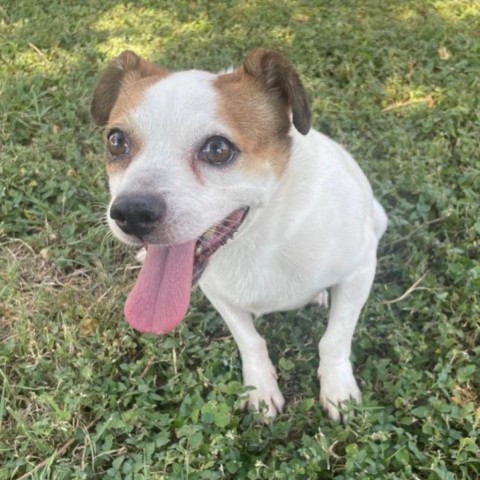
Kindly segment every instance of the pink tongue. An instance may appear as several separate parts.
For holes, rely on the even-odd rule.
[[[141,332],[147,333],[164,334],[178,326],[185,315],[189,306],[193,269],[193,260],[195,244],[195,240],[184,244],[170,246],[148,245],[146,258],[133,288],[127,299],[124,309],[125,316],[132,327]]]

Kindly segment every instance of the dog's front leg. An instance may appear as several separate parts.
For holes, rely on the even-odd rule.
[[[284,399],[277,383],[276,369],[270,360],[265,340],[259,334],[255,328],[253,322],[252,315],[248,312],[232,307],[220,299],[205,292],[211,302],[223,318],[230,330],[238,346],[242,360],[243,374],[243,382],[245,386],[251,386],[255,388],[249,391],[245,405],[250,409],[259,411],[267,416],[273,417],[283,409]]]
[[[376,259],[373,253],[373,258],[361,269],[357,271],[331,289],[331,309],[326,331],[319,344],[320,364],[318,370],[318,375],[320,382],[320,400],[328,415],[332,419],[337,420],[341,418],[342,403],[350,399],[360,400],[361,394],[354,377],[350,360],[351,344],[354,331],[361,310],[368,297],[374,279]]]

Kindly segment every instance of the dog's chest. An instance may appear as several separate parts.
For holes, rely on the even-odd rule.
[[[274,311],[296,309],[308,303],[327,285],[322,285],[322,273],[318,266],[318,258],[308,258],[316,253],[305,251],[301,252],[286,248],[279,251],[272,247],[272,251],[260,250],[252,244],[246,243],[240,247],[232,248],[226,248],[218,253],[211,261],[200,282],[200,286],[208,294],[218,295],[231,305],[256,314],[261,314]]]

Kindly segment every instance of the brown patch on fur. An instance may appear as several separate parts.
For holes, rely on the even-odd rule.
[[[119,159],[109,160],[107,167],[107,173],[116,172],[125,169],[144,147],[144,140],[141,135],[135,131],[135,127],[130,121],[129,115],[141,102],[147,89],[154,84],[163,78],[162,76],[155,75],[142,78],[124,87],[119,96],[111,111],[106,129],[106,136],[112,128],[119,128],[126,134],[129,147],[129,154]]]
[[[100,126],[105,126],[109,121],[114,106],[120,97],[123,96],[124,90],[128,87],[142,79],[153,77],[157,81],[171,73],[167,70],[156,66],[138,56],[133,52],[129,51],[125,51],[109,64],[102,74],[95,88],[91,103],[90,110],[93,120]]]
[[[310,128],[311,116],[304,89],[296,72],[287,60],[279,53],[261,49],[256,49],[249,54],[243,65],[233,72],[219,76],[215,83],[220,95],[219,115],[234,133],[234,141],[242,153],[242,167],[249,170],[257,170],[272,167],[279,177],[285,169],[290,154],[291,140],[289,133],[291,124],[290,113],[292,116],[293,124],[302,134],[306,134]]]
[[[111,110],[107,124],[108,128],[114,125],[120,125],[128,122],[128,116],[129,112],[135,109],[140,103],[144,96],[145,92],[148,88],[164,78],[164,76],[156,75],[146,77],[135,80],[131,83],[125,85],[122,89]]]
[[[127,137],[130,150],[128,155],[108,162],[107,167],[107,174],[111,175],[124,170],[143,147],[143,140],[129,124],[128,114],[132,109],[136,108],[141,101],[147,88],[169,75],[170,71],[154,65],[130,51],[125,51],[106,67],[95,88],[90,109],[93,120],[100,126],[106,126],[107,135],[114,126],[123,130]]]
[[[283,173],[289,156],[291,140],[288,134],[290,123],[288,119],[288,111],[284,108],[280,108],[266,96],[257,82],[240,70],[233,73],[220,76],[217,80],[215,85],[220,93],[219,115],[233,133],[232,141],[236,144],[242,155],[242,168],[249,170],[262,170],[271,166],[279,177]]]

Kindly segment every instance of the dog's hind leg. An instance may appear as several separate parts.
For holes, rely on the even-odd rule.
[[[369,260],[364,262],[362,267],[336,285],[331,288],[331,306],[327,329],[319,344],[320,363],[318,370],[318,375],[320,382],[320,400],[322,405],[326,410],[329,417],[335,420],[340,420],[342,403],[350,399],[360,400],[361,394],[354,377],[350,360],[351,344],[354,330],[362,308],[368,297],[375,273],[376,253],[372,246]]]
[[[253,410],[257,410],[269,417],[273,417],[283,409],[284,399],[277,383],[276,369],[270,360],[265,340],[260,335],[255,328],[251,314],[228,305],[221,300],[204,291],[210,301],[223,318],[230,330],[238,346],[242,360],[243,378],[244,385],[256,387],[248,392],[248,397],[244,405]]]

